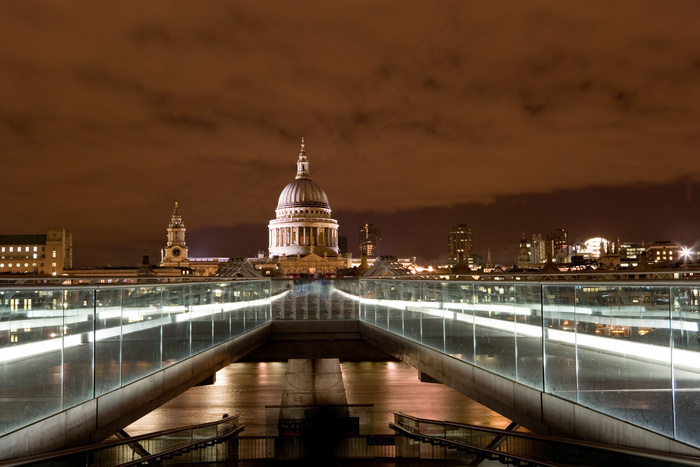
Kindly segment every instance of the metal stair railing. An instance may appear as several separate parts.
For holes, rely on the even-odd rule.
[[[244,429],[244,425],[238,425],[238,415],[215,421],[167,430],[126,438],[75,448],[9,460],[0,462],[0,467],[38,467],[58,465],[88,465],[92,467],[121,467],[141,465],[161,465],[168,459],[221,444],[236,438]],[[218,450],[209,456],[211,461],[228,459],[229,455],[237,455],[237,444],[234,449]]]
[[[661,467],[684,466],[700,467],[700,458],[588,442],[470,425],[425,419],[395,413],[395,422],[388,425],[398,434],[417,441],[469,453],[475,456],[473,465],[478,465],[480,458],[495,460],[512,465],[553,466],[572,465],[581,466],[620,465],[628,466]],[[397,445],[397,457],[403,455]]]

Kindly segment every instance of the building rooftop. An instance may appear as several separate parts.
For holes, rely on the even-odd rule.
[[[29,234],[24,235],[0,235],[0,245],[46,245],[47,235],[45,234],[39,234],[35,235]]]

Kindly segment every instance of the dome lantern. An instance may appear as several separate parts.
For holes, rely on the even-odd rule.
[[[300,148],[299,158],[297,162],[297,170],[296,179],[310,179],[309,167],[309,163],[306,157],[304,139],[302,136],[301,143],[301,150]]]

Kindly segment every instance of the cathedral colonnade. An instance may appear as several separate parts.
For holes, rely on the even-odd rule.
[[[289,226],[285,227],[276,227],[269,230],[270,235],[269,244],[276,247],[289,246],[303,246],[307,247],[314,246],[321,246],[338,247],[338,237],[337,226],[326,227],[322,226]]]

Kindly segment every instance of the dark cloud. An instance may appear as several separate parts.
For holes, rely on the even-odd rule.
[[[353,224],[374,213],[398,224],[401,213],[440,213],[460,223],[455,206],[483,206],[475,211],[489,223],[499,200],[586,193],[641,184],[670,187],[682,179],[693,183],[700,179],[698,157],[700,109],[700,5],[695,0],[592,2],[580,5],[544,0],[493,5],[486,2],[444,2],[440,4],[359,1],[339,4],[316,1],[195,4],[183,1],[96,3],[74,0],[60,3],[8,0],[0,3],[0,157],[3,167],[0,196],[6,221],[0,227],[2,233],[42,230],[49,225],[67,225],[82,242],[100,243],[79,231],[99,236],[121,224],[126,233],[109,242],[142,243],[139,239],[160,238],[174,200],[179,202],[197,229],[234,229],[241,225],[260,225],[262,230],[273,214],[278,194],[294,174],[299,138],[305,135],[313,178],[328,192],[334,210]],[[407,237],[430,259],[433,236]],[[651,236],[652,226],[641,226],[640,238]],[[520,220],[509,226],[518,234]]]

